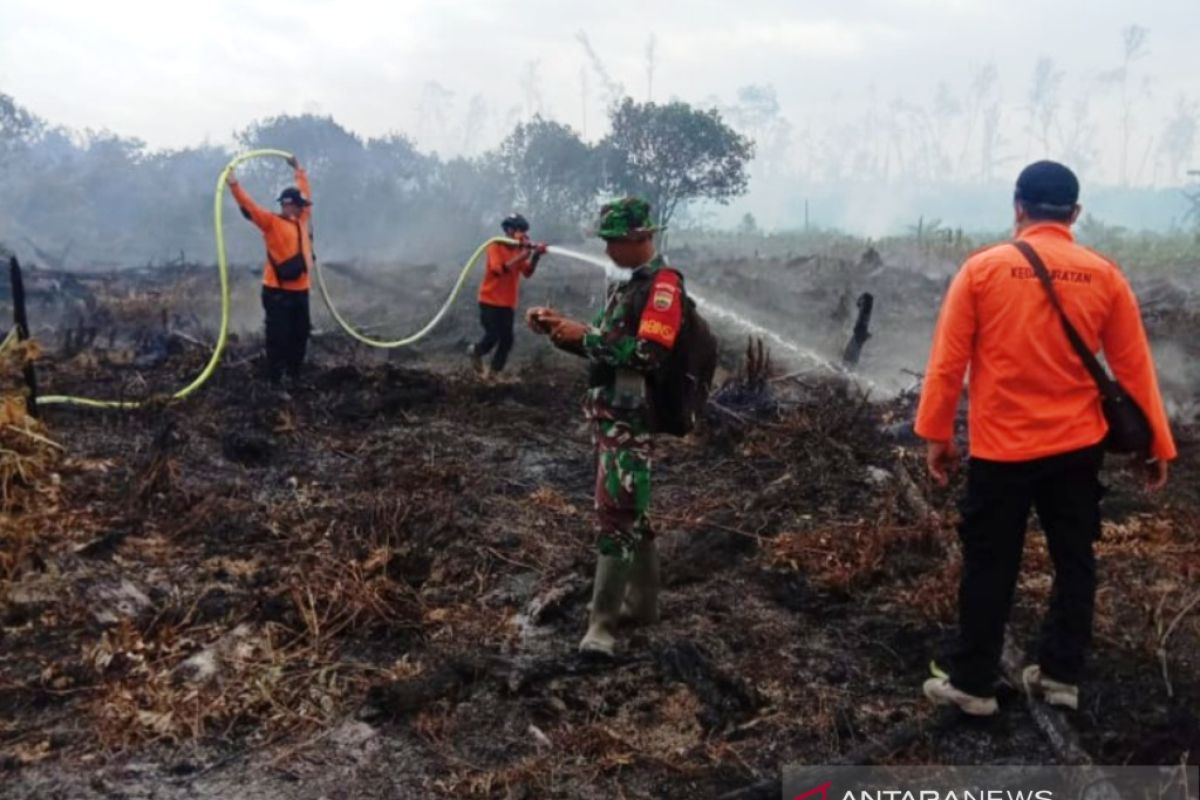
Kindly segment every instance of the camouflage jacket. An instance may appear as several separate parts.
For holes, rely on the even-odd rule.
[[[590,361],[589,387],[584,410],[590,419],[627,419],[648,417],[645,376],[660,367],[672,349],[682,321],[683,295],[678,273],[667,267],[660,255],[649,263],[632,271],[628,280],[609,287],[605,306],[584,337],[579,352]]]

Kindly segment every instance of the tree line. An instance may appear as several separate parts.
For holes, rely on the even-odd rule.
[[[745,192],[755,143],[726,123],[720,112],[675,101],[660,104],[623,99],[610,110],[610,132],[596,144],[588,143],[570,126],[535,115],[518,123],[496,148],[474,157],[445,158],[419,151],[404,133],[364,138],[325,115],[280,115],[256,121],[234,135],[235,146],[204,145],[174,150],[152,150],[139,140],[101,131],[71,131],[40,120],[9,96],[0,93],[0,242],[56,267],[139,265],[212,259],[212,195],[219,172],[236,151],[278,147],[298,155],[314,185],[316,243],[321,257],[427,260],[473,248],[506,213],[516,209],[532,219],[538,239],[577,241],[602,196],[635,193],[648,197],[665,225],[684,204],[701,199],[724,203]],[[290,177],[280,161],[248,161],[238,173],[254,197],[267,206]]]

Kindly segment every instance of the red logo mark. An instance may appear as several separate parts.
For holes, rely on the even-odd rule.
[[[819,794],[820,800],[828,800],[827,794],[833,782],[829,781],[808,791],[806,793],[794,796],[794,800],[809,800],[810,797],[814,800]]]

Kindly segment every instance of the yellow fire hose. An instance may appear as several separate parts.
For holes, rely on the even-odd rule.
[[[227,256],[224,237],[223,216],[223,194],[229,172],[247,160],[264,157],[293,158],[291,153],[277,149],[261,149],[240,154],[234,157],[219,174],[214,195],[213,213],[221,296],[221,318],[217,342],[206,366],[191,383],[166,398],[171,401],[181,400],[192,394],[211,378],[221,359],[227,342],[230,314],[230,299]],[[471,270],[489,245],[494,242],[516,244],[514,240],[503,237],[495,237],[482,243],[465,263],[447,299],[432,319],[417,332],[397,340],[380,340],[369,337],[352,327],[340,314],[332,302],[319,263],[314,264],[319,289],[323,299],[334,319],[345,332],[362,343],[378,348],[395,348],[413,344],[428,335],[444,317],[461,291]],[[37,398],[39,406],[57,404],[91,408],[133,410],[153,401],[119,401],[60,395],[47,395]]]
[[[360,342],[376,348],[396,348],[411,345],[428,335],[439,323],[453,304],[460,292],[471,270],[490,244],[497,242],[517,244],[515,240],[504,237],[494,237],[481,243],[464,265],[450,293],[439,310],[427,324],[415,333],[397,340],[382,340],[372,338],[360,332],[345,321],[336,308],[328,292],[322,271],[318,262],[314,264],[319,289],[329,312],[342,329],[349,335]]]

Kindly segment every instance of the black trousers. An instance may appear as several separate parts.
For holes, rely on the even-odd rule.
[[[495,352],[491,361],[491,371],[496,372],[502,371],[512,348],[514,339],[514,324],[515,312],[513,308],[495,306],[480,303],[480,319],[485,332],[483,337],[475,346],[475,352],[482,356],[487,355],[495,347]]]
[[[952,685],[976,696],[993,696],[1006,627],[1019,573],[1029,511],[1035,507],[1042,526],[1055,572],[1049,608],[1044,618],[1037,661],[1046,677],[1073,684],[1079,681],[1090,642],[1096,586],[1096,567],[1093,546],[1100,534],[1100,501],[1104,490],[1097,477],[1103,460],[1103,449],[1098,446],[1025,462],[997,462],[974,458],[970,462],[959,533],[964,561],[959,594],[959,641],[948,665]]]
[[[262,302],[265,313],[265,340],[267,360],[267,376],[273,382],[279,382],[285,371],[293,378],[298,377],[304,360],[311,328],[308,291],[293,291],[263,286]]]

